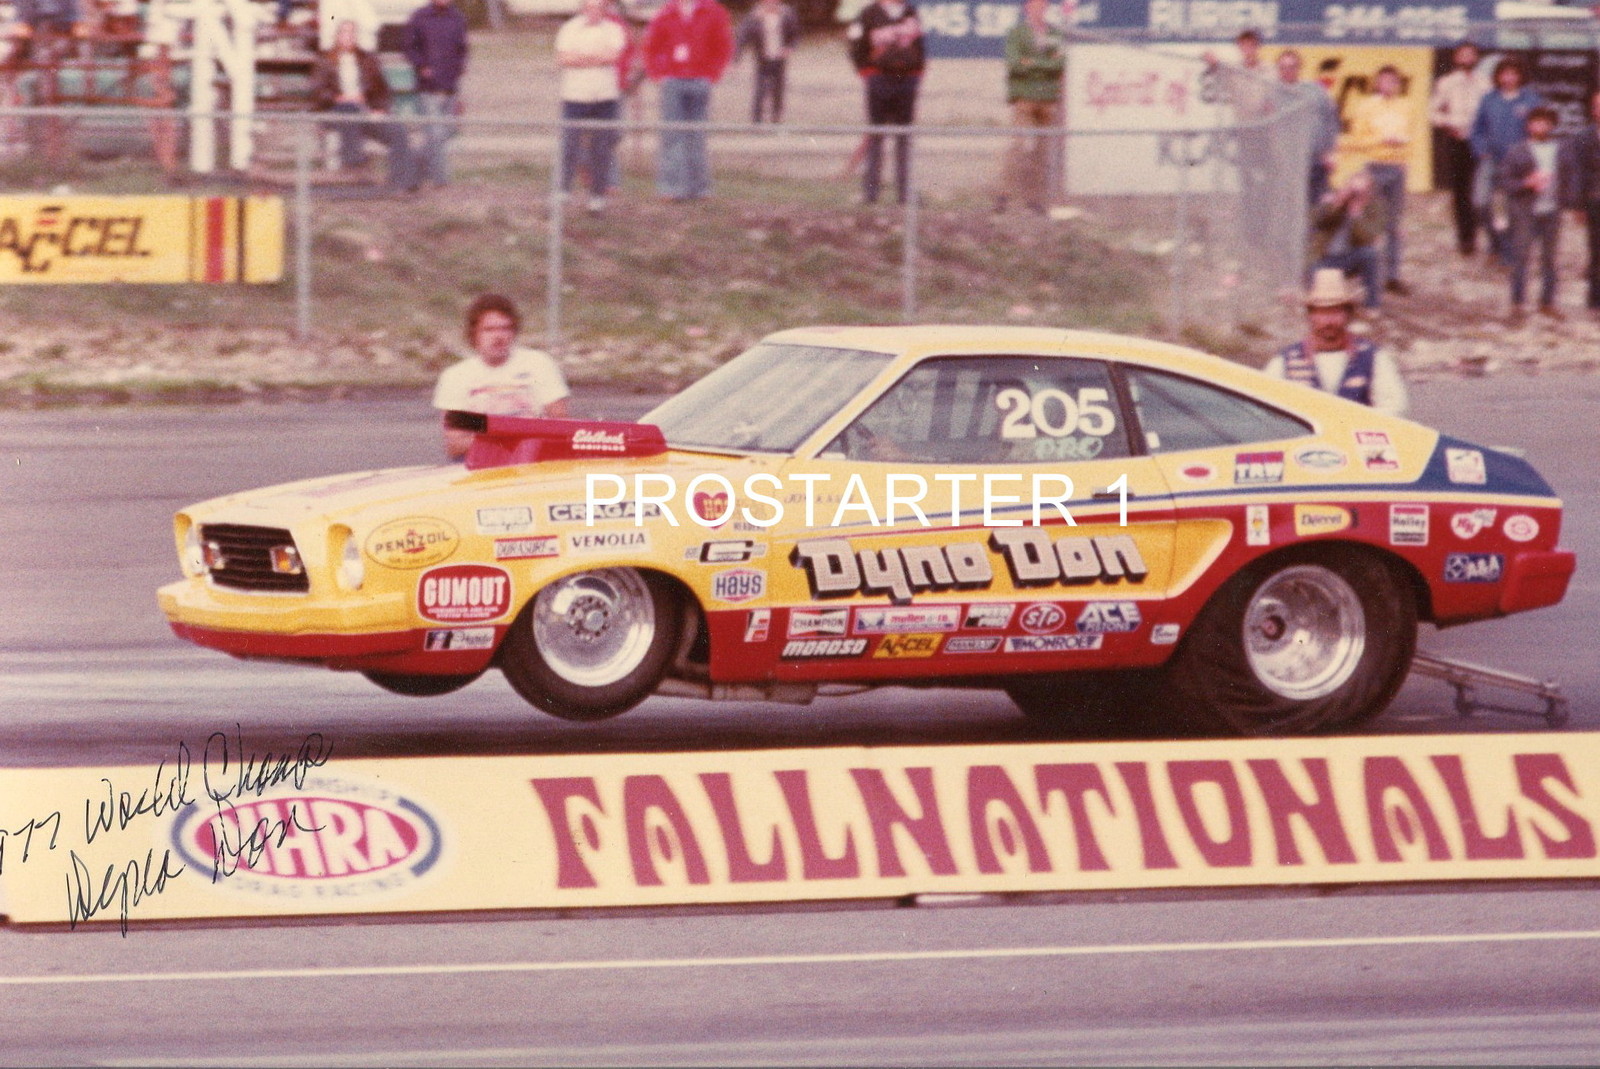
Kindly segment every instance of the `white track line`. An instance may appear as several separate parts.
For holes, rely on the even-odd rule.
[[[136,973],[82,974],[0,977],[0,986],[69,985],[116,983],[168,983],[178,981],[249,981],[281,979],[540,973],[658,969],[737,968],[823,964],[861,964],[969,960],[1084,957],[1141,954],[1267,951],[1600,940],[1600,930],[1555,931],[1276,939],[1226,942],[1195,942],[965,949],[723,957],[396,965]]]

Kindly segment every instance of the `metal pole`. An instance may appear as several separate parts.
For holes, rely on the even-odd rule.
[[[295,232],[296,339],[304,341],[311,333],[312,321],[310,203],[309,172],[314,130],[310,123],[296,120],[294,196]]]
[[[907,198],[904,214],[902,300],[902,322],[913,323],[917,317],[917,282],[920,193],[916,182],[917,168],[912,165],[912,147],[908,144],[905,156],[907,171]],[[909,127],[901,127],[905,136],[909,139]]]
[[[1181,134],[1171,135],[1176,138],[1179,146],[1176,156],[1179,169],[1179,184],[1174,227],[1174,242],[1171,272],[1171,299],[1176,328],[1181,331],[1187,323],[1187,307],[1185,279],[1185,264],[1189,242],[1187,233],[1188,223],[1189,148]]]
[[[558,130],[554,141],[551,159],[549,185],[549,221],[547,246],[546,347],[555,352],[561,344],[561,330],[564,208],[565,198],[562,186],[562,148],[565,130]]]

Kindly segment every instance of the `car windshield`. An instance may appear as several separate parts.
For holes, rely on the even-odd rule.
[[[640,420],[660,427],[671,447],[746,452],[792,452],[822,424],[838,412],[892,361],[891,354],[796,344],[758,344],[656,408]]]

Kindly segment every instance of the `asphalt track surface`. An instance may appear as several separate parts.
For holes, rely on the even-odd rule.
[[[1590,1063],[1600,1058],[1600,888],[1576,884],[1077,895],[768,908],[147,927],[73,932],[0,928],[0,1063],[457,1064]],[[566,725],[525,707],[494,673],[454,696],[420,701],[386,694],[356,676],[234,661],[171,639],[152,591],[176,575],[169,514],[206,496],[316,474],[433,461],[438,443],[423,398],[410,402],[0,413],[0,765],[37,766],[151,762],[234,723],[267,747],[323,731],[340,756],[1024,740],[1037,737],[1002,694],[889,690],[795,707],[657,699],[604,725]],[[1563,542],[1580,554],[1569,599],[1554,609],[1422,637],[1425,650],[1561,681],[1572,703],[1572,731],[1600,727],[1600,582],[1600,477],[1592,437],[1600,380],[1573,376],[1417,383],[1413,415],[1470,441],[1519,447],[1568,501]],[[1414,678],[1374,731],[1540,731],[1539,720],[1494,714],[1457,720],[1444,684]],[[588,415],[636,415],[639,400],[594,401]]]

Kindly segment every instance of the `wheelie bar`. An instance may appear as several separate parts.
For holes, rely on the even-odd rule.
[[[1553,681],[1541,681],[1501,670],[1417,653],[1412,662],[1413,673],[1443,680],[1455,689],[1454,706],[1459,717],[1468,718],[1481,711],[1542,718],[1550,728],[1557,728],[1566,724],[1570,714],[1567,700],[1561,693],[1560,685]],[[1543,710],[1502,705],[1479,700],[1476,696],[1476,687],[1501,688],[1535,696],[1543,702]]]

